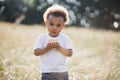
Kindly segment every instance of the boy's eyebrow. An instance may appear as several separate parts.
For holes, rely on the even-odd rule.
[[[54,23],[51,21],[49,21],[49,23]]]
[[[49,22],[49,24],[53,24],[54,26],[54,23],[53,22]],[[55,24],[58,25],[63,25],[61,23],[57,23],[59,24]]]

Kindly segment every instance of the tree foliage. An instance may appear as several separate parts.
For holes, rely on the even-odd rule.
[[[68,9],[70,16],[70,24],[68,25],[73,25],[86,27],[90,28],[89,27],[103,28],[110,29],[120,29],[120,9],[119,0],[1,0],[0,3],[0,20],[8,21],[13,22],[22,14],[26,15],[25,16],[25,18],[22,22],[22,23],[27,24],[39,24],[43,23],[43,14],[46,9],[53,4],[58,4],[62,5]]]

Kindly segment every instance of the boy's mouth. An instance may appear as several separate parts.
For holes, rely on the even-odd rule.
[[[58,33],[54,31],[53,32],[52,30],[51,35],[55,36],[54,37],[58,35]]]
[[[52,31],[53,35],[54,34],[58,33],[56,31]]]

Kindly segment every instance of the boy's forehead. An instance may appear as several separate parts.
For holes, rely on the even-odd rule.
[[[50,15],[48,16],[48,20],[53,20],[53,19],[57,20],[61,20],[64,21],[64,18],[62,16],[58,16]]]

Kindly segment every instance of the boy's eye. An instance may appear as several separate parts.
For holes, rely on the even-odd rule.
[[[53,23],[50,23],[50,26],[53,26]]]
[[[62,24],[58,24],[57,27],[60,27],[61,25]]]

